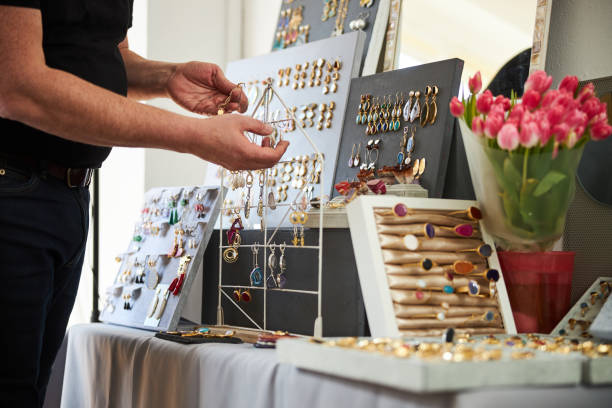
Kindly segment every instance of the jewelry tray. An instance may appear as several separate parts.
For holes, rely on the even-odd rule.
[[[493,242],[480,223],[476,226],[484,243],[490,246],[491,254],[488,258],[488,265],[474,253],[441,250],[435,251],[425,249],[446,239],[437,236],[432,240],[419,236],[419,244],[423,249],[411,250],[399,247],[391,250],[382,248],[386,239],[380,229],[386,222],[399,223],[391,227],[401,226],[404,221],[390,216],[390,220],[378,225],[376,213],[382,209],[390,210],[400,203],[415,211],[427,211],[425,218],[432,218],[432,214],[445,215],[449,212],[464,211],[478,203],[471,201],[390,197],[384,196],[361,196],[347,206],[350,229],[365,306],[372,336],[397,338],[401,336],[434,336],[448,327],[454,327],[458,333],[465,332],[473,334],[517,333],[502,273]],[[438,269],[447,270],[456,259],[470,260],[483,270],[493,269],[499,272],[495,296],[470,296],[462,294],[476,278],[456,274],[455,281],[445,281],[445,276]],[[410,265],[425,258],[432,258],[435,267],[428,271]],[[480,320],[472,318],[481,312],[494,314],[494,319]],[[411,287],[397,287],[397,275],[406,281],[408,285],[419,285]],[[404,268],[419,269],[415,272],[399,272],[394,269]],[[417,310],[436,309],[430,317]],[[453,286],[453,292],[446,292],[446,286]],[[470,283],[467,288],[462,287],[467,279]],[[471,317],[458,319],[451,316],[466,316]],[[423,222],[436,223],[435,219]],[[389,260],[395,256],[399,261]],[[460,278],[462,283],[454,285]],[[443,313],[441,318],[437,317],[439,312]],[[452,238],[453,243],[461,240]],[[421,280],[426,280],[426,287]],[[468,239],[470,243],[476,240]]]
[[[582,367],[586,357],[574,354],[562,355],[536,351],[534,358],[527,360],[513,360],[510,356],[513,349],[504,349],[501,361],[469,361],[463,362],[427,361],[416,357],[402,358],[357,350],[326,346],[299,339],[277,341],[277,355],[280,362],[292,364],[302,369],[353,380],[360,381],[411,392],[435,392],[450,391],[471,388],[502,386],[519,386],[576,385],[581,383]]]
[[[602,309],[611,305],[612,295],[606,300],[601,298],[591,306],[590,299],[591,293],[596,292],[600,292],[600,282],[608,282],[612,284],[612,277],[599,277],[595,281],[584,293],[564,317],[552,331],[551,335],[556,336],[560,335],[565,329],[565,333],[568,337],[583,340],[589,340],[580,336],[582,332],[580,325],[576,324],[574,330],[570,329],[569,324],[570,319],[579,320],[587,320],[593,322],[597,319]],[[603,357],[589,361],[585,368],[585,382],[592,384],[612,384],[612,357]],[[587,312],[582,317],[581,306],[585,302],[589,308]],[[591,326],[588,330],[590,334],[595,336],[595,341],[602,340],[597,338],[596,332],[591,331],[591,328],[597,329],[597,326],[593,327]]]
[[[197,310],[201,315],[201,273],[203,256],[219,214],[221,192],[219,186],[209,187],[164,187],[152,189],[145,193],[145,199],[142,212],[136,223],[135,231],[125,252],[117,258],[120,264],[114,283],[101,298],[103,302],[100,318],[102,322],[116,324],[143,329],[171,331],[176,329],[180,319],[187,312],[189,296],[195,296]],[[186,254],[192,258],[186,265],[183,284],[177,296],[170,293],[164,294],[177,276],[181,261]],[[174,231],[178,228],[194,232],[187,231],[182,235],[184,254],[179,257],[167,257],[168,253],[174,245],[175,236]],[[155,289],[148,289],[147,280],[151,273],[158,274],[158,282]],[[144,266],[144,282],[140,284],[136,278],[140,267],[134,265],[135,261]],[[157,234],[144,231],[145,221],[150,221],[149,228],[160,228]],[[131,309],[124,309],[126,293],[132,295],[129,301]],[[172,199],[175,203],[176,216],[171,216],[173,210],[167,203]],[[153,317],[149,317],[153,303],[155,303],[155,312]],[[204,207],[200,213],[194,207],[199,204]],[[150,259],[156,260],[154,267],[147,264]],[[183,207],[182,200],[188,200]],[[159,213],[154,212],[156,208],[160,209]],[[160,318],[156,319],[159,310]],[[132,273],[126,275],[126,270]]]

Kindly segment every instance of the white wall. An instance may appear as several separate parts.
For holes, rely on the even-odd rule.
[[[229,60],[240,58],[241,52],[240,44],[242,36],[242,10],[240,0],[219,1],[209,0],[183,0],[178,3],[161,0],[150,0],[148,12],[148,58],[155,60],[182,62],[197,60],[215,63],[224,67]],[[207,164],[194,156],[159,150],[147,149],[145,153],[145,189],[160,186],[189,185],[202,184],[205,179]],[[152,105],[182,114],[189,114],[169,99],[150,101]]]
[[[552,9],[546,61],[546,71],[554,78],[557,84],[565,75],[575,75],[581,80],[595,79],[612,75],[612,0],[554,0]]]

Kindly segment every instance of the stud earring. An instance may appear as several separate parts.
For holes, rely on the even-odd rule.
[[[283,68],[280,68],[278,72],[279,79],[278,84],[279,87],[282,87],[284,83],[284,74],[285,72]]]
[[[361,13],[357,18],[357,19],[351,21],[349,24],[350,29],[354,31],[364,30],[367,28],[368,24],[367,18],[368,19],[370,15],[369,11],[368,13]]]

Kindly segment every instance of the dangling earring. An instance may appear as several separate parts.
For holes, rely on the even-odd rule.
[[[369,165],[367,167],[368,170],[375,170],[376,168],[377,162],[379,158],[380,151],[379,151],[381,140],[379,139],[375,139],[377,140],[370,140],[368,143],[368,147],[371,151],[375,151],[376,153],[376,157],[374,160],[370,161]]]
[[[421,112],[420,97],[421,94],[419,90],[414,93],[415,100],[412,108],[410,112],[410,121],[412,124],[415,120],[421,116]]]
[[[192,259],[191,256],[186,255],[181,258],[179,263],[179,267],[177,271],[177,275],[171,283],[168,289],[174,296],[178,296],[180,293],[184,282],[187,269],[188,265]]]
[[[431,94],[432,94],[432,90],[431,86],[427,86],[426,88],[425,95],[425,99],[423,107],[423,111],[420,116],[420,123],[422,127],[426,126],[428,122],[430,113],[429,99]]]
[[[404,165],[405,155],[405,150],[407,143],[407,133],[408,129],[407,126],[404,130],[402,141],[400,144],[400,152],[398,153],[397,160],[397,164],[400,170],[402,170]]]
[[[355,157],[353,162],[353,166],[351,167],[355,168],[359,167],[361,160],[360,151],[361,147],[361,143],[359,143]]]
[[[433,88],[431,103],[432,107],[431,112],[431,117],[429,121],[429,122],[432,126],[435,122],[437,118],[438,109],[437,104],[437,96],[439,91],[438,87],[434,85],[432,88]]]
[[[366,150],[364,151],[366,152],[365,157],[360,167],[360,170],[364,171],[368,169],[368,165],[370,160],[371,148],[371,143],[369,143],[373,141],[370,141],[365,147]]]
[[[277,286],[282,289],[286,286],[287,279],[284,275],[287,268],[286,261],[284,253],[286,248],[286,244],[284,242],[280,247],[281,257],[280,255],[279,266],[280,271],[277,277]]]
[[[252,249],[253,257],[253,268],[249,276],[251,286],[261,286],[263,283],[263,277],[261,269],[258,265],[258,252],[259,250],[257,246],[258,244],[256,242]]]
[[[410,119],[410,116],[412,108],[413,100],[415,93],[414,91],[410,91],[409,94],[409,98],[405,105],[404,104],[403,113],[404,121],[409,123]]]
[[[270,250],[271,252],[268,258],[268,266],[270,270],[270,274],[266,280],[266,283],[268,288],[272,288],[276,287],[276,280],[274,274],[274,270],[276,266],[276,262],[275,247],[271,245]]]
[[[352,151],[349,159],[348,166],[350,168],[356,167],[354,166],[355,158],[355,154],[356,144],[353,144]]]
[[[232,294],[233,300],[237,303],[239,303],[241,299],[241,293],[239,289],[235,289]]]
[[[358,108],[358,113],[355,121],[356,125],[361,125],[362,118],[363,112],[363,107],[365,103],[365,96],[362,94],[360,97],[360,102]]]
[[[244,216],[248,219],[250,215],[251,193],[251,187],[252,189],[254,179],[253,178],[253,174],[249,171],[247,172],[246,181],[247,193],[245,202],[244,211]]]
[[[409,165],[411,162],[411,154],[413,153],[415,146],[415,138],[416,126],[413,126],[411,130],[411,134],[409,139],[407,141],[406,150],[407,154],[404,163],[404,165]],[[406,130],[408,129],[407,127]]]

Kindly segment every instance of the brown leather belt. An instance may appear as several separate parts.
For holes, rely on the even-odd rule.
[[[13,165],[19,168],[25,168],[40,171],[64,182],[70,188],[88,187],[90,185],[94,171],[92,168],[71,168],[63,166],[53,162],[39,160],[31,157],[21,156],[15,156],[10,155],[6,156],[0,156],[0,162],[5,161],[9,165]]]

